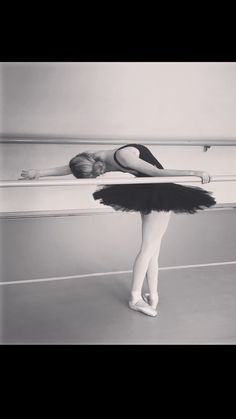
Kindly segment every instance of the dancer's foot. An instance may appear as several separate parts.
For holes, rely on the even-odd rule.
[[[148,303],[155,311],[157,308],[157,304],[158,306],[159,297],[157,293],[154,298],[154,296],[151,297],[149,293],[144,293],[142,297],[145,302]]]
[[[134,310],[137,311],[138,311],[149,316],[155,317],[157,315],[157,311],[148,304],[142,299],[141,299],[136,302],[130,301],[129,302],[129,307]]]

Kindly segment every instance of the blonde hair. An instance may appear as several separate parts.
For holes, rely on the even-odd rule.
[[[104,163],[102,161],[98,161],[94,159],[94,155],[88,152],[84,152],[77,155],[70,160],[69,164],[72,174],[77,178],[93,178],[99,176],[101,173],[102,168],[104,167]]]

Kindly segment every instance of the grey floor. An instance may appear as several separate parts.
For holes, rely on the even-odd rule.
[[[159,291],[160,299],[158,316],[154,318],[130,310],[127,305],[131,280],[131,275],[117,275],[29,284],[7,285],[2,286],[3,316],[2,344],[236,344],[236,265],[219,266],[160,271],[159,278]]]

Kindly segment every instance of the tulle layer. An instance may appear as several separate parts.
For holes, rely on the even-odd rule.
[[[94,200],[100,200],[100,203],[111,207],[116,210],[132,212],[141,212],[148,215],[152,210],[159,211],[172,211],[176,213],[186,213],[193,214],[200,210],[211,207],[216,204],[215,199],[211,196],[212,192],[209,192],[199,187],[185,186],[172,183],[162,183],[158,184],[145,184],[105,185],[101,187],[93,193]]]

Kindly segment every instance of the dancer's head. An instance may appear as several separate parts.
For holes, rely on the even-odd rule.
[[[95,160],[93,153],[85,152],[84,152],[77,155],[70,160],[69,164],[72,174],[77,178],[94,178],[104,173],[105,173],[105,169],[106,167],[104,162],[100,160]]]

